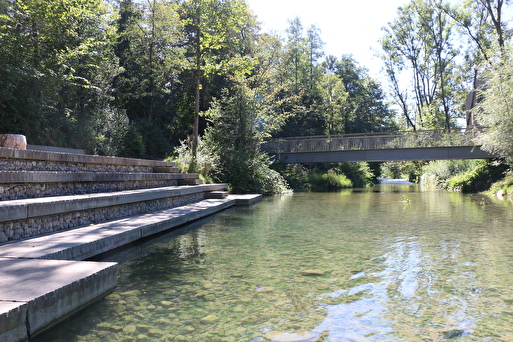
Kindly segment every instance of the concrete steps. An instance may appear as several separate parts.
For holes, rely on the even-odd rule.
[[[93,209],[157,200],[168,199],[175,199],[182,196],[205,193],[226,188],[227,184],[207,184],[196,186],[177,186],[158,188],[133,190],[118,192],[52,197],[17,200],[8,201],[0,203],[0,222],[6,222],[18,220],[66,213],[77,212]]]
[[[117,280],[117,265],[113,263],[102,263],[82,261],[91,257],[218,212],[235,205],[250,205],[262,199],[261,195],[228,195],[227,184],[203,184],[197,174],[182,174],[172,162],[84,155],[80,152],[65,149],[39,147],[35,150],[0,149],[0,341],[16,342],[25,341],[107,294],[115,288]]]
[[[179,185],[198,185],[202,184],[198,174],[180,173],[173,162],[150,160],[87,155],[70,152],[64,153],[51,151],[61,149],[49,147],[48,151],[26,150],[20,150],[0,147],[0,201],[32,198],[47,197],[141,189]]]
[[[225,191],[213,191],[206,194],[206,198],[215,199],[222,199],[228,197],[229,193]]]
[[[36,198],[0,202],[0,242],[4,242],[26,238],[33,236],[107,221],[179,206],[204,200],[207,193],[227,189],[227,184],[204,184],[195,186],[175,186],[114,192],[79,195]]]
[[[0,245],[0,341],[19,342],[24,341],[72,315],[74,313],[111,292],[115,288],[117,281],[117,264],[80,261],[138,240],[179,226],[215,213],[235,205],[248,205],[262,199],[262,195],[231,195],[221,199],[207,199],[187,205],[98,224],[8,243]]]
[[[227,198],[225,199],[208,199],[187,205],[149,213],[137,215],[126,218],[78,228],[0,245],[0,258],[19,258],[65,260],[83,260],[144,238],[179,226],[215,213],[235,205],[235,198]],[[2,272],[0,269],[0,280]]]

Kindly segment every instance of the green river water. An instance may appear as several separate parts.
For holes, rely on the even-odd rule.
[[[63,323],[34,339],[39,342],[108,341],[275,341],[513,341],[513,202],[480,195],[467,195],[438,191],[421,191],[415,185],[383,184],[375,188],[328,193],[303,193],[267,198],[255,206],[233,208],[175,231],[149,240],[102,259],[120,262],[118,288],[114,292]]]

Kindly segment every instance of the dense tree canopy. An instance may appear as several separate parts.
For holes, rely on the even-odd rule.
[[[0,0],[0,133],[18,133],[27,135],[29,143],[81,148],[93,153],[142,157],[162,157],[173,154],[175,148],[188,139],[195,153],[198,137],[208,132],[211,150],[221,154],[236,150],[250,159],[263,161],[263,156],[256,152],[260,143],[266,138],[324,134],[339,134],[403,129],[454,128],[465,115],[465,97],[483,74],[491,81],[507,67],[511,57],[508,46],[511,35],[504,13],[510,4],[508,0],[451,1],[437,0],[412,0],[397,11],[397,16],[385,29],[380,42],[393,108],[383,88],[352,56],[326,56],[320,30],[315,25],[305,28],[299,18],[293,18],[283,35],[260,32],[258,22],[244,0]],[[223,165],[223,175],[230,173],[230,165]],[[481,121],[488,124],[490,118],[483,115]],[[232,157],[233,167],[242,161]],[[494,80],[487,89],[498,87]],[[238,113],[237,104],[244,104]],[[494,112],[486,107],[486,114]]]
[[[89,152],[135,156],[163,156],[172,152],[174,146],[191,134],[196,139],[210,123],[199,114],[209,109],[213,99],[221,97],[222,91],[242,82],[256,92],[256,99],[266,99],[269,122],[280,122],[281,130],[275,129],[272,134],[285,136],[381,130],[390,128],[393,114],[387,107],[379,84],[367,76],[365,70],[349,57],[331,58],[331,64],[326,64],[320,30],[314,26],[305,29],[299,18],[292,19],[283,39],[276,35],[260,33],[257,21],[243,0],[122,0],[118,3],[99,0],[77,1],[0,0],[0,48],[2,52],[0,59],[0,131],[25,134],[31,143],[85,148]]]
[[[400,110],[403,121],[407,127],[428,129],[435,128],[451,129],[458,126],[458,118],[462,121],[466,114],[464,110],[465,97],[480,84],[483,77],[496,61],[494,51],[503,51],[505,44],[509,41],[512,32],[505,18],[506,9],[511,3],[507,0],[463,0],[458,2],[442,0],[411,0],[405,6],[398,8],[397,17],[384,28],[384,35],[380,41],[385,72],[389,81],[390,92]],[[508,59],[505,54],[499,58]],[[466,120],[470,123],[475,120]]]

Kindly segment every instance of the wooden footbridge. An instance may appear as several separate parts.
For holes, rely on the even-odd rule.
[[[461,129],[463,130],[442,130],[368,133],[324,136],[296,137],[270,140],[262,145],[262,150],[272,156],[275,161],[283,163],[341,162],[354,162],[361,161],[372,162],[422,160],[477,159],[490,159],[496,157],[482,150],[474,142],[476,137],[482,130]]]

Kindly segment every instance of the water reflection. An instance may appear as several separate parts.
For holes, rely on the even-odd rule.
[[[378,188],[322,194],[298,194],[269,198],[255,207],[233,209],[114,255],[107,259],[122,261],[118,290],[104,301],[83,312],[72,324],[68,323],[40,337],[39,341],[228,341],[437,341],[451,339],[462,341],[512,341],[513,336],[513,240],[511,204],[479,195],[470,196],[436,191],[426,192],[411,184],[381,184]]]

